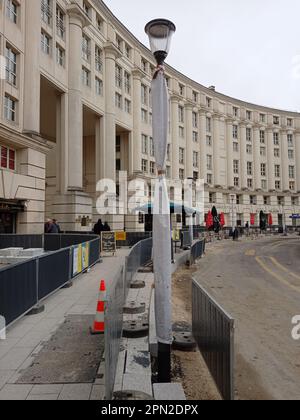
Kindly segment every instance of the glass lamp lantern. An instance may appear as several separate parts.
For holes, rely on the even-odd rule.
[[[151,50],[156,60],[158,65],[163,65],[166,58],[170,50],[171,43],[172,37],[176,31],[176,27],[171,21],[164,19],[155,19],[148,23],[145,28],[145,31],[149,38]]]

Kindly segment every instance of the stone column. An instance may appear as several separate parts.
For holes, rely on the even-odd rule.
[[[172,176],[173,180],[178,180],[179,178],[179,131],[178,110],[179,100],[177,96],[172,96],[171,99],[171,127],[172,149]]]
[[[185,108],[185,118],[186,140],[186,178],[192,178],[193,176],[193,123],[192,118],[193,108],[192,104],[187,104]]]
[[[115,113],[116,115],[115,106],[115,75],[116,59],[120,56],[120,52],[115,45],[111,43],[107,43],[104,48],[105,50],[105,99],[106,97],[105,106],[105,177],[114,180],[116,179],[116,128]]]
[[[132,162],[132,165],[134,173],[138,173],[141,172],[141,158],[142,154],[141,145],[141,82],[143,75],[142,71],[137,68],[132,72],[133,80],[133,131],[131,141],[130,153]]]
[[[233,188],[234,186],[233,164],[233,124],[231,120],[227,120],[227,132],[226,136],[227,148],[227,184],[228,188]]]
[[[214,117],[213,115],[213,158],[214,180],[214,185],[217,187],[221,187],[220,176],[220,122],[219,117],[215,115]]]
[[[24,79],[26,82],[24,85],[24,100],[23,111],[24,119],[23,126],[24,132],[32,134],[40,134],[40,53],[41,49],[40,45],[41,33],[41,8],[33,1],[25,1],[25,47],[26,53],[24,56]]]
[[[83,117],[82,94],[82,53],[81,49],[82,39],[82,30],[85,23],[85,17],[82,11],[77,4],[73,4],[68,8],[69,18],[69,105],[68,110],[69,114],[68,119],[69,140],[68,149],[69,158],[68,187],[68,191],[83,191]]]
[[[289,192],[289,168],[288,151],[287,132],[282,132],[281,137],[281,154],[282,174],[282,190],[285,192]]]
[[[240,171],[241,169],[241,189],[244,190],[248,188],[247,181],[247,163],[246,142],[246,126],[242,123],[240,127],[241,131],[240,154],[241,159],[240,157],[241,166]]]
[[[267,144],[268,170],[268,187],[269,191],[275,191],[275,170],[274,149],[274,144],[273,131],[268,129],[267,134]]]
[[[260,131],[258,127],[254,127],[253,139],[253,143],[254,163],[254,187],[257,191],[261,189],[261,166],[260,145]]]
[[[68,94],[63,94],[58,96],[57,95],[56,112],[56,160],[57,192],[64,194],[67,192],[68,186],[68,179],[69,157],[69,147],[68,124]]]
[[[300,191],[300,133],[296,133],[298,134],[295,134],[295,153],[296,171],[296,180],[297,182],[296,189],[299,193]]]
[[[202,180],[203,178],[205,185],[207,182],[207,157],[206,136],[206,116],[205,112],[202,111],[200,114],[200,176]]]

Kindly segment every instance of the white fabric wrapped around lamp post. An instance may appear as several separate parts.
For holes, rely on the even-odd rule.
[[[149,38],[152,52],[157,62],[157,68],[152,81],[152,98],[153,132],[154,150],[158,175],[155,187],[153,213],[153,260],[155,283],[155,305],[156,327],[158,346],[158,382],[171,382],[171,347],[173,339],[172,332],[171,256],[171,237],[170,214],[170,205],[165,177],[168,134],[169,112],[169,101],[168,92],[163,65],[169,51],[172,36],[176,30],[175,25],[170,21],[163,19],[157,19],[147,24],[145,30]]]

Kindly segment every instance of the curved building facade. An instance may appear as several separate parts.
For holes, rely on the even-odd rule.
[[[120,183],[119,175],[127,171],[130,181],[128,196],[134,193],[143,196],[151,193],[150,182],[155,176],[155,169],[152,136],[152,114],[150,88],[155,63],[151,52],[136,39],[100,0],[42,0],[38,2],[13,0],[0,1],[0,54],[6,58],[5,80],[1,80],[0,119],[1,172],[0,183],[0,223],[2,231],[10,230],[2,223],[13,214],[13,229],[19,232],[41,232],[46,217],[56,218],[64,230],[72,231],[91,230],[93,224],[99,217],[96,207],[101,189],[100,179],[109,179]],[[214,87],[206,88],[166,65],[166,74],[170,95],[170,116],[167,176],[174,181],[188,178],[205,179],[205,208],[207,212],[213,205],[225,213],[226,223],[230,226],[232,199],[239,224],[243,225],[251,220],[258,224],[260,210],[272,214],[274,224],[292,224],[291,214],[300,213],[299,199],[300,185],[300,114],[250,104],[218,93]],[[145,217],[125,214],[105,216],[114,229],[145,230]],[[175,217],[179,228],[182,222],[181,217]]]

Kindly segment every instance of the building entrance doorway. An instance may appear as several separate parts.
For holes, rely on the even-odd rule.
[[[12,234],[16,232],[16,214],[12,213],[2,212],[0,210],[0,234]]]

